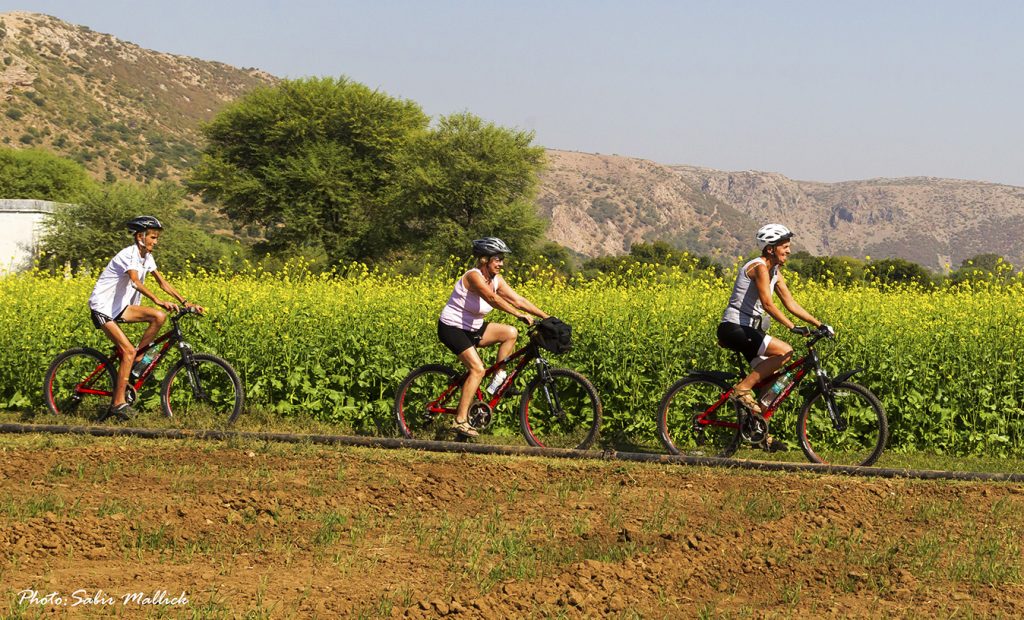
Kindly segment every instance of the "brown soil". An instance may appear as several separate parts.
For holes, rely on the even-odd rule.
[[[163,617],[618,617],[927,617],[1024,615],[1024,590],[1021,580],[1024,487],[1015,485],[907,481],[777,474],[608,462],[570,462],[530,458],[437,455],[407,451],[81,439],[0,437],[0,576],[5,592],[0,615]],[[163,606],[122,600],[135,591],[158,597],[165,591]],[[63,603],[28,603],[24,590],[36,590],[38,600],[55,591]]]

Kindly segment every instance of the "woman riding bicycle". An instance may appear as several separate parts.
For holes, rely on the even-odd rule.
[[[505,255],[512,252],[502,240],[493,236],[475,240],[472,244],[476,265],[460,277],[439,318],[437,329],[439,339],[468,369],[452,429],[462,435],[471,437],[479,435],[468,420],[469,410],[486,369],[476,348],[499,344],[498,361],[503,360],[513,352],[518,335],[517,329],[510,325],[486,322],[484,318],[495,306],[529,325],[533,324],[532,315],[543,319],[549,316],[531,302],[514,291],[501,276]],[[500,380],[504,371],[500,371],[496,377]]]
[[[730,398],[755,416],[761,416],[763,410],[752,387],[788,362],[793,352],[792,347],[783,340],[767,335],[770,320],[766,313],[787,327],[792,333],[805,336],[811,331],[806,327],[797,327],[773,302],[773,296],[776,291],[784,306],[790,313],[817,328],[823,324],[799,305],[790,293],[781,270],[791,252],[791,240],[794,234],[781,224],[768,224],[759,229],[755,236],[762,255],[744,264],[739,270],[730,299],[717,330],[718,340],[721,346],[741,353],[751,365],[752,371],[736,385]],[[772,441],[771,435],[766,435],[764,447],[770,450],[781,449],[781,444]]]

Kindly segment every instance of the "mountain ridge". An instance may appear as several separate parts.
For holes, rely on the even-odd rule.
[[[980,253],[998,253],[1017,265],[1024,264],[1024,249],[1018,242],[1024,234],[1024,188],[1003,184],[932,177],[879,178],[831,183],[793,180],[777,172],[719,170],[685,164],[663,164],[643,159],[549,149],[536,200],[540,213],[551,221],[547,236],[584,257],[626,253],[634,243],[664,240],[677,247],[727,263],[753,250],[753,234],[761,224],[776,220],[796,230],[795,246],[815,254],[905,258],[937,270],[955,268],[965,259]],[[263,71],[150,50],[116,37],[34,12],[0,13],[0,141],[9,146],[46,148],[81,162],[96,178],[146,180],[182,178],[197,160],[202,141],[200,127],[228,103],[259,87],[276,84],[279,79]]]

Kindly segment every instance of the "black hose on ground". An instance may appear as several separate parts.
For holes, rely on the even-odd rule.
[[[465,442],[433,441],[360,436],[205,430],[153,429],[105,426],[83,426],[0,423],[0,433],[18,434],[35,433],[86,435],[102,437],[134,437],[152,439],[186,439],[209,440],[239,439],[288,443],[305,443],[394,449],[407,448],[436,452],[548,457],[572,459],[596,459],[669,464],[679,464],[765,471],[799,472],[889,478],[1002,482],[1024,482],[1024,474],[979,472],[923,470],[847,466],[727,459],[722,458],[627,452],[541,448],[522,446],[492,445]]]

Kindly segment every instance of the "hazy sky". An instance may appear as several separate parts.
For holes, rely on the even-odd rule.
[[[466,110],[501,125],[535,130],[537,144],[552,148],[634,156],[665,163],[779,172],[795,179],[828,181],[921,175],[993,181],[1024,186],[1024,36],[1024,1],[871,0],[655,1],[548,0],[544,1],[276,0],[0,0],[0,11],[26,10],[46,13],[152,49],[265,70],[280,77],[344,75],[393,95],[417,101],[432,117]]]

